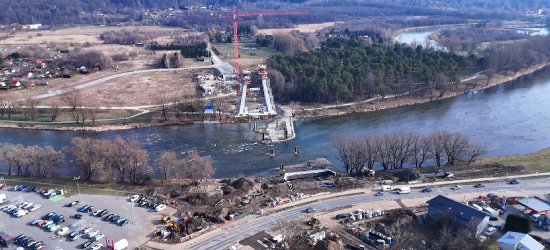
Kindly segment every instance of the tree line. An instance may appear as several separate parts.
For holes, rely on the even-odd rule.
[[[291,55],[276,55],[268,59],[271,77],[271,84],[275,98],[282,102],[297,101],[307,103],[323,103],[346,102],[365,99],[376,96],[400,95],[418,93],[423,95],[426,91],[432,95],[434,90],[438,91],[440,96],[450,89],[457,87],[460,82],[460,76],[464,75],[466,70],[471,70],[477,67],[477,58],[474,54],[466,57],[452,53],[431,49],[426,49],[421,46],[414,48],[406,45],[396,44],[392,46],[388,46],[381,44],[369,44],[358,38],[345,39],[341,38],[329,38],[322,45],[321,49],[301,52]]]
[[[466,27],[464,28],[450,29],[441,31],[437,36],[437,40],[438,42],[452,51],[459,50],[468,52],[477,49],[482,43],[491,42],[506,41],[524,39],[529,38],[528,34],[519,33],[515,30],[509,30],[497,28],[485,27]]]
[[[185,179],[192,185],[198,186],[203,180],[212,177],[214,171],[210,158],[201,157],[196,150],[189,152],[185,158],[177,159],[175,152],[163,152],[153,166],[149,165],[149,154],[136,140],[126,139],[118,136],[113,139],[99,139],[75,137],[71,140],[71,144],[60,150],[56,150],[50,146],[41,147],[34,145],[26,147],[20,144],[5,143],[0,145],[0,161],[7,167],[3,169],[8,175],[50,177],[72,175],[80,175],[84,181],[117,182],[135,184],[144,184],[156,177],[154,171],[161,175],[163,179]],[[72,161],[66,162],[66,158]]]
[[[353,137],[345,135],[340,135],[332,137],[332,143],[335,150],[337,158],[343,163],[348,173],[360,173],[364,167],[371,169],[379,165],[383,170],[396,169],[402,169],[407,163],[419,169],[430,162],[434,162],[436,166],[449,165],[454,165],[458,163],[464,163],[469,164],[485,154],[486,150],[482,145],[471,142],[467,137],[459,133],[452,133],[445,131],[441,131],[423,135],[413,132],[397,132],[381,135],[365,135],[361,137]]]
[[[191,45],[178,45],[174,44],[164,45],[152,44],[151,47],[152,50],[180,50],[182,55],[186,58],[195,58],[203,56],[208,57],[210,57],[210,53],[207,49],[207,45],[204,41],[200,43]]]

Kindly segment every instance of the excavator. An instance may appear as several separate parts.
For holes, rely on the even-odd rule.
[[[164,223],[171,223],[171,217],[167,215],[161,215],[161,221]]]
[[[307,220],[307,224],[311,226],[312,230],[316,225],[320,224],[320,222],[316,217],[312,217],[308,222]]]

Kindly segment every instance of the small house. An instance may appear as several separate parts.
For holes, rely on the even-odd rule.
[[[505,234],[498,240],[499,244],[499,250],[543,250],[544,246],[530,236],[531,235],[515,232],[510,231]]]

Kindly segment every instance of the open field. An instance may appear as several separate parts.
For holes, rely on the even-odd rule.
[[[512,165],[521,166],[525,167],[526,171],[531,173],[540,172],[546,172],[550,171],[550,148],[546,148],[539,151],[527,154],[521,155],[516,155],[496,157],[491,157],[485,158],[480,161],[481,163],[485,163],[489,162],[502,164],[505,165]]]
[[[86,98],[95,101],[103,106],[112,106],[116,107],[123,106],[130,106],[151,105],[155,104],[155,98],[163,95],[170,99],[183,96],[188,97],[193,97],[197,96],[196,85],[192,79],[192,73],[188,71],[176,71],[172,72],[160,72],[141,74],[138,76],[129,76],[114,79],[104,84],[97,85],[83,90],[82,92]]]
[[[304,33],[309,33],[317,31],[337,24],[341,22],[326,22],[324,23],[308,24],[304,24],[296,25],[296,26],[292,28],[270,29],[260,29],[259,32],[266,35],[271,35],[275,34],[279,32],[290,32],[294,30],[297,30]]]
[[[58,43],[65,43],[82,44],[87,42],[95,44],[104,43],[100,38],[101,33],[108,31],[117,31],[125,29],[131,31],[136,29],[143,32],[152,33],[159,37],[171,36],[171,34],[187,32],[185,29],[173,27],[149,26],[104,27],[94,26],[83,27],[55,30],[26,31],[14,33],[15,35],[5,40],[0,40],[0,45],[35,45],[53,42]],[[5,34],[0,34],[0,36],[9,35],[9,33],[3,33]]]
[[[276,51],[272,48],[262,47],[257,46],[255,43],[239,43],[240,63],[240,69],[246,69],[257,70],[257,65],[265,61],[271,55],[278,54],[282,54]],[[215,44],[214,46],[220,53],[219,57],[224,60],[228,61],[233,67],[235,63],[234,59],[235,59],[234,47],[233,43],[222,43],[220,44]]]

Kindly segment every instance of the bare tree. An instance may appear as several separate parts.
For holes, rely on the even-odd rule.
[[[92,177],[102,169],[102,157],[101,153],[103,149],[100,144],[98,140],[88,138],[74,137],[71,141],[71,145],[63,149],[70,154],[74,160],[72,166],[76,167],[78,172],[82,173],[83,177],[85,181],[90,181]]]
[[[210,179],[215,172],[215,170],[212,166],[211,160],[210,158],[202,157],[199,154],[197,150],[192,150],[184,160],[184,164],[181,164],[181,168],[178,170],[184,178],[188,180],[191,185],[197,187],[206,179]]]
[[[365,135],[364,139],[365,143],[365,155],[367,159],[367,162],[366,162],[368,169],[373,169],[374,165],[376,161],[377,154],[375,142],[373,137],[368,135]]]
[[[469,145],[465,152],[465,155],[467,162],[468,165],[475,161],[476,160],[480,157],[486,154],[487,154],[487,150],[480,144],[476,144],[474,143]]]
[[[92,122],[92,126],[95,126],[96,124],[97,119],[99,112],[100,114],[100,109],[97,104],[98,103],[92,102],[89,106],[84,109],[84,110],[86,113],[86,115],[82,117],[88,116],[89,117],[91,122]],[[83,122],[84,122],[84,118],[83,118]]]
[[[389,168],[391,164],[391,140],[390,136],[386,134],[386,135],[381,136],[377,135],[373,137],[373,140],[375,148],[377,152],[377,161],[380,163],[384,170],[390,169]]]
[[[445,134],[442,132],[434,132],[429,135],[431,144],[430,151],[431,156],[433,156],[437,166],[440,167],[445,153],[444,146],[445,148]]]
[[[423,163],[427,160],[429,159],[429,153],[431,148],[431,144],[430,137],[428,136],[419,136],[418,134],[414,133],[413,134],[413,144],[411,150],[411,157],[414,161],[415,165],[415,167],[420,168],[421,168]]]
[[[464,155],[464,154],[468,148],[470,143],[468,139],[460,133],[456,133],[452,134],[443,130],[444,138],[444,148],[445,154],[447,158],[447,164],[452,165],[458,160],[460,160],[460,157]]]
[[[289,220],[278,220],[275,225],[272,229],[276,235],[281,235],[285,244],[289,246],[288,250],[299,250],[306,249],[310,248],[303,230],[299,224],[295,221]]]
[[[194,112],[198,112],[202,122],[204,122],[206,117],[206,109],[205,111],[206,106],[206,102],[204,99],[200,98],[192,101],[191,105],[192,105]]]
[[[26,109],[28,114],[31,116],[31,120],[35,120],[35,117],[38,111],[37,107],[40,103],[40,99],[29,98],[25,98],[24,101],[25,109]]]
[[[161,156],[157,160],[156,164],[158,168],[161,172],[165,180],[168,180],[169,176],[172,176],[175,172],[176,168],[183,162],[179,160],[178,161],[176,153],[172,151],[164,151],[166,152],[162,152]]]
[[[163,94],[159,94],[161,95],[156,96],[154,100],[156,105],[161,113],[161,117],[162,116],[164,121],[168,121],[169,119],[168,115],[170,110],[169,102],[169,98],[165,95]]]
[[[82,112],[81,110],[83,107],[83,98],[82,93],[78,90],[67,90],[66,92],[61,95],[60,96],[61,101],[65,103],[70,109],[70,111],[74,120],[77,124],[82,120],[81,116]]]
[[[348,136],[344,135],[338,135],[333,137],[332,138],[332,142],[333,146],[336,150],[336,155],[337,159],[343,163],[347,173],[351,173],[352,169],[353,159],[352,155],[351,142],[352,139]]]
[[[59,112],[59,105],[55,103],[54,103],[50,105],[51,119],[52,122],[56,122],[55,121],[58,116]]]
[[[486,70],[485,69],[485,73],[484,71],[486,78],[486,85],[488,86],[490,84],[490,80],[493,78],[496,73],[496,71],[492,68],[490,68]]]

